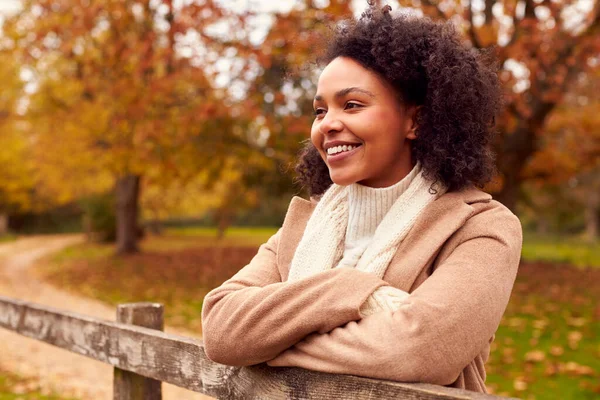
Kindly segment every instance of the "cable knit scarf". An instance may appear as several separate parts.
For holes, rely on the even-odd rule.
[[[348,222],[348,187],[333,184],[322,196],[308,222],[302,238],[296,250],[291,265],[288,280],[292,281],[301,279],[335,267],[341,259],[344,251],[346,229]],[[444,193],[446,189],[424,177],[420,165],[416,164],[415,168],[419,168],[419,172],[406,190],[395,202],[375,231],[374,237],[357,263],[356,268],[362,271],[372,273],[382,278],[399,245],[405,237],[424,208]],[[435,189],[433,194],[431,188]]]

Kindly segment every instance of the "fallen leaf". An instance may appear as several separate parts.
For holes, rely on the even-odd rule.
[[[587,322],[585,318],[580,317],[578,318],[572,318],[568,319],[567,324],[574,327],[581,327],[585,325],[586,323]]]
[[[544,372],[545,376],[554,376],[554,375],[558,374],[559,370],[558,366],[555,364],[548,364],[546,367]]]
[[[578,347],[579,342],[582,338],[583,336],[581,332],[579,331],[571,331],[570,333],[569,331],[567,338],[569,347],[572,349],[577,349]]]
[[[534,321],[533,322],[533,326],[534,328],[542,330],[542,329],[546,328],[549,323],[548,320],[536,320]]]
[[[508,319],[508,325],[511,327],[520,327],[518,328],[524,327],[526,321],[522,318],[515,317]]]
[[[551,354],[554,356],[560,356],[564,354],[564,348],[560,346],[552,346],[550,350],[550,354]]]
[[[572,362],[567,362],[565,365],[565,371],[571,373],[575,375],[584,376],[593,376],[595,372],[591,367],[579,364],[575,362],[571,361]]]
[[[526,382],[522,379],[524,378],[516,378],[513,383],[513,385],[514,389],[518,391],[522,391],[526,390],[528,386]]]
[[[535,350],[533,351],[527,352],[525,355],[525,361],[530,362],[540,362],[544,360],[545,360],[546,356],[544,352],[540,350]]]
[[[523,306],[522,305],[521,311],[523,314],[527,314],[534,315],[536,314],[538,310],[536,306],[533,304],[530,303]]]

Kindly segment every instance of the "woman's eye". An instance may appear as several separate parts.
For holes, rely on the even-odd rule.
[[[346,109],[352,109],[361,107],[361,105],[357,103],[352,102],[348,102],[347,104],[346,102]]]
[[[314,115],[318,117],[324,115],[326,111],[326,110],[322,108],[317,108],[319,109],[314,110]]]

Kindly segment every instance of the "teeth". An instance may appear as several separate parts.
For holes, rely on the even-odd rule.
[[[348,151],[350,151],[359,146],[356,145],[342,145],[334,147],[328,149],[327,152],[328,155],[332,155],[337,154],[341,152]]]

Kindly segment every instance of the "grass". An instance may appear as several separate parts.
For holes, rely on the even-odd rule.
[[[11,234],[10,233],[8,234],[0,235],[0,243],[13,241],[17,239],[17,235]]]
[[[529,399],[591,399],[600,397],[600,309],[596,296],[600,291],[600,269],[582,266],[600,267],[595,255],[583,262],[595,247],[571,239],[552,242],[546,238],[533,240],[527,235],[523,256],[524,262],[520,269],[509,305],[497,333],[488,364],[488,387],[495,393]],[[169,229],[164,237],[149,237],[142,242],[143,253],[121,258],[112,257],[113,248],[107,245],[87,244],[72,247],[56,255],[40,270],[47,279],[64,288],[114,304],[133,301],[157,301],[166,304],[167,325],[180,326],[199,332],[201,328],[200,315],[204,294],[232,275],[250,260],[259,245],[277,230],[271,228],[251,229],[245,228],[231,229],[222,241],[215,240],[216,231],[205,228]],[[568,242],[585,250],[563,250]],[[549,251],[543,257],[536,249]],[[580,265],[577,269],[565,263]],[[552,259],[555,263],[539,262]]]
[[[600,241],[592,242],[587,241],[581,238],[571,237],[542,236],[529,233],[525,233],[522,254],[523,261],[540,261],[573,265],[579,267],[591,267],[600,268]]]
[[[521,266],[509,305],[499,328],[487,368],[489,374],[487,384],[494,392],[529,399],[596,399],[600,397],[600,319],[600,307],[597,302],[597,295],[600,291],[600,271],[590,268],[583,270],[568,266],[539,263],[526,263]]]
[[[41,389],[35,380],[23,378],[11,373],[1,370],[0,371],[0,400],[67,400],[67,399]]]
[[[201,311],[204,297],[210,289],[217,286],[247,263],[256,252],[256,248],[277,231],[273,228],[261,228],[254,231],[246,228],[230,229],[222,240],[216,240],[216,230],[187,228],[167,231],[162,237],[148,237],[141,242],[142,253],[124,257],[113,257],[114,247],[107,244],[84,244],[70,247],[54,255],[40,272],[44,278],[63,288],[68,288],[86,296],[96,298],[111,304],[144,301],[162,302],[167,310],[166,321],[168,325],[187,328],[199,333],[201,329]]]

